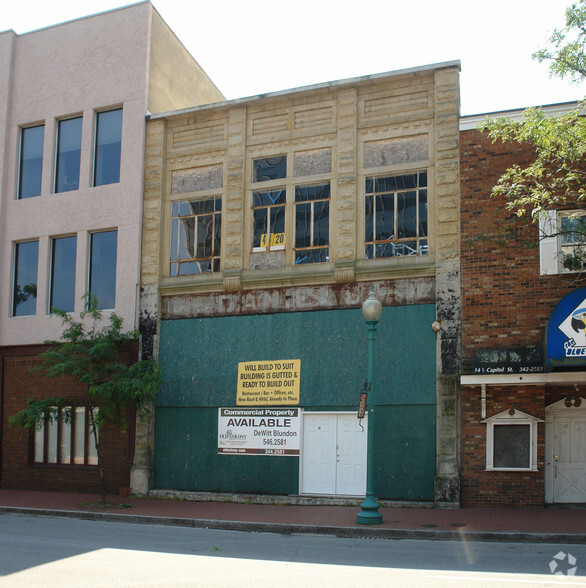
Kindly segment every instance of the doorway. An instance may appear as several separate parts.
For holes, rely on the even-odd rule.
[[[545,476],[546,486],[545,499],[546,503],[586,503],[586,401],[582,399],[564,399],[546,408],[546,463]]]
[[[367,423],[367,417],[359,421],[355,413],[309,413],[305,412],[303,416],[303,437],[301,479],[301,494],[360,496],[365,495],[366,485]]]

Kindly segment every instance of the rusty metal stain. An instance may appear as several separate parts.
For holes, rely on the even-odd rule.
[[[202,293],[162,296],[162,320],[176,319],[265,314],[284,312],[303,312],[307,311],[358,308],[367,297],[372,282],[323,285],[258,289],[229,293]],[[374,283],[375,293],[384,306],[397,306],[436,303],[435,294],[435,279],[431,277],[379,281]]]

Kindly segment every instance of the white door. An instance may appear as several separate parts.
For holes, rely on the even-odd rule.
[[[302,481],[301,486],[303,494],[344,495],[364,495],[366,486],[367,417],[362,420],[362,430],[355,413],[341,414],[313,413],[303,413]]]
[[[578,415],[565,418],[554,418],[553,425],[553,452],[551,456],[553,469],[553,503],[579,503],[586,502],[586,418],[582,415]]]

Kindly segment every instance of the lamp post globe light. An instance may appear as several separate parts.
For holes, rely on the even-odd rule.
[[[362,314],[367,325],[368,337],[368,384],[367,407],[368,418],[367,449],[367,469],[366,492],[365,500],[361,505],[361,510],[357,516],[357,524],[382,524],[382,515],[378,512],[379,506],[375,499],[374,488],[374,424],[375,388],[374,384],[375,374],[375,349],[374,344],[376,327],[382,312],[382,304],[376,297],[374,293],[374,287],[372,287],[369,296],[362,306]]]

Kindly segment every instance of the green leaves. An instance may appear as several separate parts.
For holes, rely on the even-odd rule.
[[[129,364],[125,357],[128,352],[127,345],[139,339],[136,331],[122,332],[123,320],[114,313],[104,320],[95,296],[85,295],[86,307],[77,321],[68,313],[55,309],[51,310],[53,314],[61,319],[63,330],[59,341],[46,341],[50,348],[39,356],[42,363],[31,371],[40,372],[50,378],[65,377],[82,384],[85,394],[84,401],[74,403],[71,398],[30,399],[26,408],[9,418],[9,423],[30,430],[40,429],[44,422],[62,418],[66,421],[71,419],[72,406],[82,404],[89,410],[90,421],[95,420],[91,427],[97,451],[102,485],[102,496],[105,496],[101,460],[101,451],[96,428],[107,422],[126,429],[128,416],[135,409],[138,415],[145,415],[161,385],[161,369],[152,359]]]
[[[550,61],[550,75],[562,78],[569,78],[571,82],[581,83],[586,76],[586,56],[584,50],[586,39],[586,0],[581,0],[566,9],[566,26],[561,29],[556,29],[549,40],[550,49],[541,49],[533,54],[533,58],[540,62]]]
[[[492,190],[492,196],[504,196],[507,201],[507,208],[519,217],[529,214],[536,220],[540,211],[560,208],[586,209],[586,194],[584,181],[586,177],[586,122],[579,109],[560,116],[551,116],[540,109],[532,108],[525,110],[522,121],[514,121],[504,118],[484,120],[480,128],[487,131],[493,142],[500,141],[507,143],[529,144],[533,148],[535,157],[532,163],[524,167],[514,165],[507,169]]]
[[[27,407],[16,414],[9,417],[8,422],[9,426],[17,426],[29,430],[39,430],[44,422],[52,422],[58,419],[60,412],[65,421],[69,422],[71,418],[71,407],[66,407],[64,399],[58,398],[50,398],[39,400],[32,398],[27,401]]]

